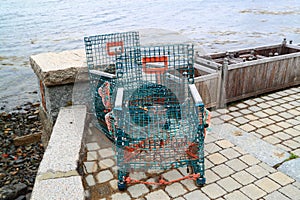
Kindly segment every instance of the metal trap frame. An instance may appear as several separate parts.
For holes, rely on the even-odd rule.
[[[194,84],[194,52],[193,45],[185,44],[173,45],[124,48],[123,53],[117,55],[116,64],[116,77],[114,94],[112,99],[114,103],[113,115],[110,119],[111,124],[109,126],[113,127],[114,131],[116,154],[118,170],[118,188],[123,191],[128,183],[144,182],[131,179],[128,175],[130,171],[138,171],[152,169],[168,169],[177,168],[185,166],[192,168],[194,175],[186,177],[196,181],[196,185],[201,186],[205,184],[204,171],[204,139],[205,135],[204,130],[205,126],[204,117],[204,105],[195,85]],[[175,181],[168,182],[163,181],[165,185]]]
[[[112,127],[108,127],[106,122],[112,114],[112,110],[111,97],[113,90],[115,86],[116,72],[115,65],[116,67],[116,55],[123,52],[124,48],[133,47],[140,47],[139,32],[132,32],[127,32],[98,35],[86,37],[84,39],[86,53],[86,57],[89,75],[90,85],[90,92],[92,97],[91,108],[96,118],[95,126],[106,134],[107,137],[113,141],[114,139],[112,135]]]

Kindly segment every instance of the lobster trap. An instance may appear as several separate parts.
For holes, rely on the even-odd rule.
[[[116,154],[118,169],[118,186],[120,190],[124,190],[127,183],[138,182],[137,180],[133,181],[128,175],[130,171],[137,171],[151,169],[168,169],[177,168],[185,166],[192,168],[194,175],[192,178],[196,180],[196,184],[200,186],[205,183],[204,172],[204,134],[205,124],[204,115],[205,109],[201,98],[194,83],[194,54],[193,45],[175,45],[144,47],[138,47],[124,48],[123,53],[117,55],[116,60],[116,71],[115,88],[112,100],[113,104],[113,113],[107,121],[113,130],[113,137],[115,138]]]
[[[109,116],[112,115],[111,95],[115,86],[116,72],[116,55],[122,53],[124,50],[124,48],[133,47],[139,47],[140,45],[138,32],[125,32],[123,33],[116,33],[86,37],[84,38],[86,54],[87,64],[89,73],[90,87],[90,91],[92,98],[92,110],[96,118],[97,122],[95,125],[98,129],[102,130],[111,140],[115,140],[111,134],[113,129],[109,126],[107,126],[107,121]]]

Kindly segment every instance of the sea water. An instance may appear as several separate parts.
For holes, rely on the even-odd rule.
[[[0,108],[5,106],[5,110],[28,101],[35,101],[39,98],[36,93],[38,89],[37,80],[29,64],[29,56],[38,53],[84,48],[83,37],[91,35],[136,30],[156,29],[159,36],[161,29],[174,31],[181,35],[190,39],[197,46],[201,46],[207,53],[280,43],[284,37],[300,44],[300,0],[271,0],[267,1],[259,0],[162,0],[125,0],[121,1],[109,0],[104,1],[96,0],[82,1],[84,0],[0,0]],[[162,30],[161,37],[169,37],[164,35]]]

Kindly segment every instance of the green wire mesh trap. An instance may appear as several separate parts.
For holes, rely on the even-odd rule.
[[[194,173],[200,173],[200,177],[197,179],[199,186],[205,183],[204,173],[204,126],[203,122],[204,112],[204,106],[196,88],[194,84],[194,51],[192,45],[165,45],[167,46],[125,48],[122,54],[117,55],[116,66],[116,88],[112,99],[114,104],[113,116],[110,117],[109,126],[113,127],[113,134],[116,144],[119,186],[119,190],[125,187],[127,173],[133,170],[162,169],[167,169],[176,168],[184,166],[192,166]]]
[[[92,98],[92,110],[94,113],[97,120],[96,126],[101,130],[112,140],[113,139],[110,133],[111,128],[107,126],[105,118],[109,117],[111,113],[112,108],[111,101],[111,97],[113,90],[115,86],[115,77],[116,55],[123,52],[125,48],[132,47],[136,47],[140,46],[139,37],[139,32],[125,32],[123,33],[116,33],[86,37],[84,38],[87,62],[88,69],[89,73],[90,85],[90,90]]]

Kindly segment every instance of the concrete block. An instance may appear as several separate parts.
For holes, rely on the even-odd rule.
[[[64,178],[50,179],[46,180],[36,181],[34,187],[31,197],[31,200],[39,200],[60,199],[65,199],[80,200],[84,200],[84,190],[80,176],[73,176],[71,177]]]
[[[85,62],[86,58],[84,49],[76,49],[78,50],[65,51],[57,53],[53,52],[43,53],[36,55],[31,56],[30,59],[31,66],[33,70],[40,80],[44,82],[46,86],[60,85],[64,84],[73,83],[79,71],[85,70],[87,71],[86,63]]]
[[[48,146],[45,152],[39,168],[38,175],[46,173],[53,173],[58,172],[63,173],[72,171],[76,172],[77,167],[77,163],[79,159],[79,153],[81,148],[84,129],[85,120],[86,116],[86,106],[72,106],[74,107],[62,108],[59,114],[58,119],[53,129],[52,135],[49,142]]]

